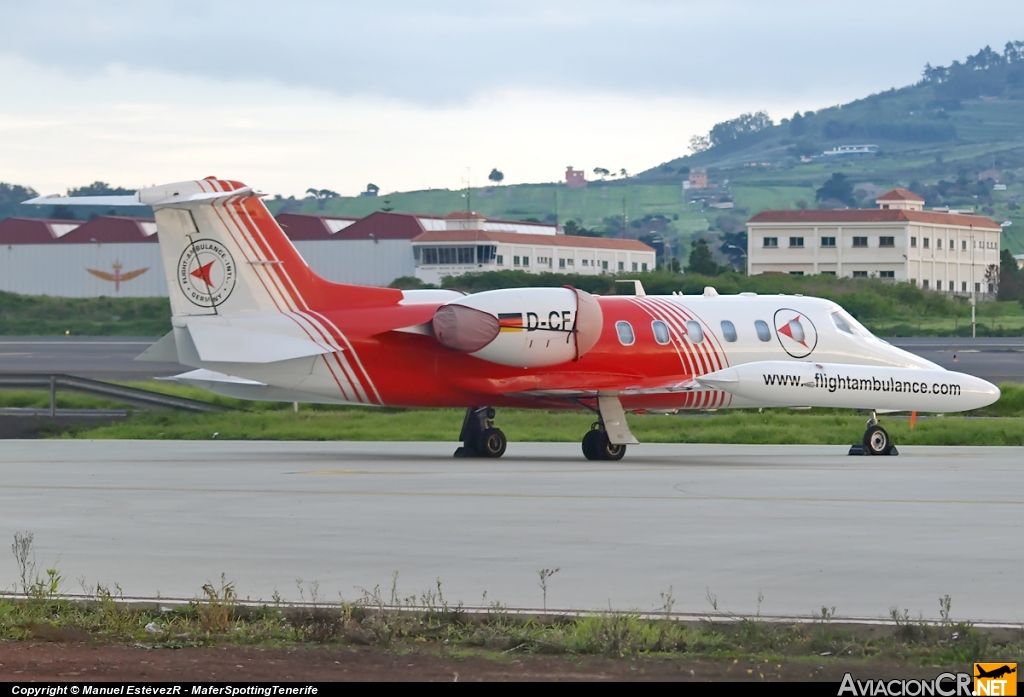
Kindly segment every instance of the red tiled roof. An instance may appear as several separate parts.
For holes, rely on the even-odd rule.
[[[487,217],[474,211],[455,211],[443,216],[446,219],[482,219],[486,220]]]
[[[290,240],[313,240],[334,239],[336,235],[327,224],[327,220],[339,220],[355,222],[359,218],[347,216],[317,215],[308,214],[282,213],[277,215],[276,219]]]
[[[152,223],[154,219],[116,216],[97,216],[60,238],[58,243],[133,243],[137,242],[150,243],[155,243],[159,240],[157,234],[147,235],[142,227],[142,223]]]
[[[847,209],[843,210],[765,210],[749,219],[748,223],[861,223],[884,222],[914,222],[954,226],[993,229],[1001,230],[1001,226],[988,218],[980,216],[933,212],[890,209]]]
[[[896,188],[878,197],[876,200],[881,201],[917,201],[923,203],[925,199],[906,189],[900,188]]]
[[[0,244],[49,244],[57,241],[50,227],[50,223],[63,224],[75,224],[79,221],[53,220],[49,219],[12,217],[0,221]]]
[[[509,244],[607,249],[654,252],[654,249],[638,241],[625,239],[581,237],[564,235],[538,235],[522,233],[494,232],[475,230],[447,230],[443,231],[426,231],[412,240],[417,243],[434,242],[493,242]]]
[[[332,239],[346,240],[365,239],[412,239],[425,231],[415,215],[400,213],[378,211],[356,222],[333,235]]]

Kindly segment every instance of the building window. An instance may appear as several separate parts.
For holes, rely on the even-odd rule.
[[[894,271],[880,271],[879,273],[879,277],[882,278],[894,279]]]
[[[723,320],[721,323],[721,327],[723,336],[727,342],[735,342],[737,339],[737,335],[735,327],[731,321]]]
[[[942,249],[943,245],[943,241],[942,238],[937,238],[936,243],[936,249]]]
[[[568,266],[574,266],[574,259],[570,258],[566,260],[568,261],[567,262]]]
[[[790,270],[789,275],[798,276],[803,276],[805,272],[801,271],[791,271]]]
[[[948,284],[948,290],[951,292],[955,291],[954,290],[954,283],[953,281],[949,281]]]
[[[755,320],[755,330],[760,341],[765,342],[769,342],[771,339],[771,334],[767,323],[762,320]]]
[[[496,264],[499,265],[503,265],[503,255],[497,255],[496,258]]]
[[[836,238],[833,236],[826,237],[821,237],[821,248],[834,248],[836,245]]]
[[[566,265],[566,261],[564,258],[560,258],[559,261],[559,267],[560,269],[564,269]]]
[[[856,237],[856,236],[852,238],[853,240],[853,247],[868,247],[867,237]]]
[[[979,283],[975,283],[974,286],[974,291],[976,292],[980,292],[981,290],[981,284]]]
[[[642,271],[644,272],[648,271],[648,264],[646,263],[642,263],[641,268]]]
[[[804,248],[804,237],[789,237],[789,246],[792,248]]]
[[[601,264],[601,269],[606,271],[607,269],[608,271],[608,266],[609,262],[607,261],[602,261]]]
[[[588,266],[589,264],[589,260],[585,259],[583,259],[582,262],[582,266]]]
[[[836,272],[834,271],[824,271],[820,273],[822,274],[820,275],[832,276],[836,276]]]
[[[632,262],[631,269],[633,271],[637,271],[638,269],[638,263],[636,262]]]
[[[990,294],[994,292],[994,284],[990,283],[988,285],[988,293],[990,293]]]
[[[665,345],[669,343],[670,339],[669,331],[666,323],[660,320],[657,320],[651,323],[656,342],[661,345]]]
[[[961,292],[967,292],[967,284],[966,282],[962,282],[961,284],[962,288],[961,287]]]
[[[530,264],[530,257],[526,256],[524,256],[522,261],[522,265],[525,266],[529,266]]]
[[[930,238],[923,238],[923,247],[927,249],[930,245]]]
[[[635,340],[634,334],[631,325],[625,321],[618,321],[615,326],[620,343],[625,346],[629,346],[633,344]]]
[[[778,248],[778,237],[763,237],[763,246],[766,248]]]
[[[687,336],[692,343],[701,343],[704,337],[702,329],[699,323],[693,320],[691,320],[686,322]]]
[[[912,248],[916,248],[917,246],[917,237],[913,236],[910,239],[910,247]]]
[[[855,278],[866,278],[868,275],[867,271],[853,271],[851,275]]]
[[[894,237],[890,236],[883,236],[879,238],[879,247],[894,247]]]
[[[966,240],[962,240],[962,244],[961,247],[962,251],[966,251],[967,249],[967,242]]]
[[[929,289],[929,280],[925,278],[922,282],[922,286],[925,290]]]
[[[513,259],[513,265],[515,266],[519,266],[521,265],[521,261],[520,256],[514,256]]]
[[[428,265],[437,264],[437,248],[421,248],[422,265]]]
[[[482,264],[490,264],[495,258],[496,250],[496,246],[485,245],[477,246],[477,263]]]
[[[624,262],[620,262],[622,261],[618,262],[618,269],[619,271],[623,271],[624,269]]]

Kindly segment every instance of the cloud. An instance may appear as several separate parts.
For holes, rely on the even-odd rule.
[[[285,4],[266,0],[231,1],[153,0],[148,2],[44,0],[7,6],[0,36],[4,52],[84,78],[116,65],[221,80],[272,80],[284,85],[325,90],[344,97],[370,96],[436,106],[469,102],[481,94],[506,89],[621,93],[635,98],[800,95],[837,92],[837,84],[860,95],[913,81],[926,61],[944,64],[990,43],[997,47],[1012,37],[1010,28],[1024,25],[1024,3],[989,2],[985,13],[961,13],[962,4],[948,0],[897,3],[867,0],[850,12],[850,4],[784,0],[768,3],[751,0],[686,1],[680,2],[605,0],[555,2],[536,0],[345,3],[299,0]]]

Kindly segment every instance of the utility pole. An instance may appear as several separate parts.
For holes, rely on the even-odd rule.
[[[559,215],[558,206],[558,199],[557,192],[558,194],[557,183],[553,192],[554,206],[554,222],[556,229],[558,226]]]

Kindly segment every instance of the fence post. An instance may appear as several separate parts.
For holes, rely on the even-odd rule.
[[[52,375],[50,377],[50,415],[53,419],[56,415],[56,377]]]

